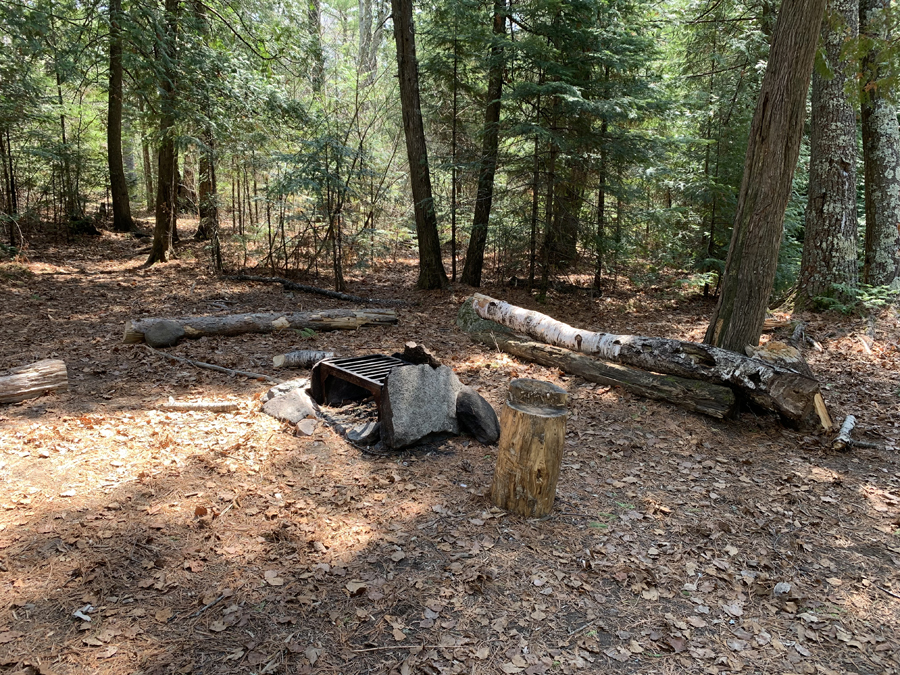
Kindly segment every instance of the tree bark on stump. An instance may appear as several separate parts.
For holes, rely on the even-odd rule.
[[[0,403],[12,403],[38,397],[44,393],[55,390],[64,391],[68,389],[67,369],[64,360],[46,359],[29,365],[11,369],[6,376],[0,377]]]
[[[500,415],[501,433],[491,492],[492,503],[498,507],[526,517],[541,517],[549,514],[553,505],[559,474],[565,436],[567,392],[551,383],[528,379],[515,379],[510,384],[508,398]]]

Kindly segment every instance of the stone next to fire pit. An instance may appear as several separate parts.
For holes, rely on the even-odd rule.
[[[395,368],[387,378],[382,395],[382,439],[388,447],[396,449],[408,447],[426,439],[430,436],[445,434],[456,435],[460,430],[456,414],[456,398],[463,385],[447,365],[434,368],[426,364]]]
[[[433,367],[426,364],[401,367],[394,369],[387,378],[382,395],[382,439],[387,447],[401,449],[443,435],[456,435],[462,431],[471,433],[482,443],[495,443],[499,437],[499,423],[492,407],[472,389],[463,385],[453,371],[446,366]],[[461,401],[464,414],[459,415]]]

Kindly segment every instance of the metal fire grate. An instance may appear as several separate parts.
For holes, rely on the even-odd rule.
[[[352,383],[370,392],[373,396],[380,412],[382,388],[389,374],[394,368],[410,364],[393,356],[377,355],[367,356],[325,359],[318,363],[319,391],[324,391],[325,379],[330,376]]]

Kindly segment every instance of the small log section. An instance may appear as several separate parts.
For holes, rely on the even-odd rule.
[[[834,440],[831,445],[831,450],[842,451],[849,450],[854,443],[851,437],[851,434],[856,424],[856,418],[852,415],[848,415],[845,419],[836,438]]]
[[[131,344],[144,342],[144,335],[157,324],[174,322],[180,326],[186,338],[198,338],[211,335],[228,336],[250,333],[266,333],[289,328],[298,329],[311,329],[319,331],[344,330],[353,330],[363,327],[393,325],[398,322],[396,311],[387,309],[333,309],[320,311],[289,313],[257,313],[217,316],[202,316],[171,319],[159,318],[133,319],[126,322],[123,343]]]
[[[494,506],[528,517],[541,517],[550,513],[555,499],[565,437],[567,392],[554,384],[532,379],[515,379],[510,383],[508,397],[500,416],[501,433],[498,449],[498,456],[491,489],[491,499]]]
[[[656,400],[663,400],[688,410],[721,419],[730,417],[735,413],[736,397],[729,387],[674,376],[651,373],[619,364],[610,363],[560,347],[544,344],[515,333],[510,329],[495,322],[481,319],[474,313],[471,300],[467,300],[460,309],[457,321],[458,326],[469,334],[473,341],[523,359],[579,376],[588,381],[610,386],[618,386],[633,394]]]
[[[307,369],[311,368],[318,362],[325,359],[335,357],[334,352],[314,350],[298,350],[279,355],[273,356],[273,365],[277,368],[290,368]]]
[[[548,316],[476,293],[473,297],[473,308],[479,317],[494,321],[540,341],[643,370],[697,380],[730,387],[759,407],[776,412],[795,422],[803,422],[816,410],[816,396],[821,394],[816,380],[794,370],[709,345],[663,338],[611,334],[581,330],[558,321]]]
[[[0,377],[0,403],[14,403],[37,397],[47,392],[54,391],[66,391],[68,387],[67,367],[64,361],[55,359],[46,359],[32,364],[11,369],[6,376]]]

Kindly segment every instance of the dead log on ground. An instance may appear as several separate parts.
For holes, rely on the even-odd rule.
[[[215,335],[228,336],[250,333],[266,333],[289,328],[296,329],[310,329],[319,331],[352,330],[367,326],[395,325],[398,321],[396,311],[387,309],[333,309],[329,310],[290,313],[258,313],[216,316],[202,316],[171,319],[158,318],[135,319],[127,321],[123,341],[127,344],[145,342],[156,347],[175,345],[182,337],[193,338]]]
[[[821,396],[818,381],[795,371],[736,353],[707,345],[671,339],[601,333],[581,330],[540,314],[477,293],[472,304],[478,317],[495,321],[543,342],[597,356],[605,360],[650,371],[732,387],[741,395],[761,408],[777,412],[793,422],[804,422],[816,409],[816,395]]]
[[[341,300],[366,304],[407,305],[406,301],[395,299],[388,299],[366,298],[345,293],[297,283],[281,277],[266,277],[251,275],[229,275],[226,279],[264,283],[280,283],[285,290],[294,290],[306,293],[315,294]]]
[[[64,391],[68,389],[67,367],[64,361],[55,359],[46,359],[32,364],[11,369],[6,376],[0,377],[0,403],[13,403],[37,397],[49,391]]]
[[[560,347],[537,342],[525,336],[515,334],[510,329],[495,322],[479,319],[472,309],[470,300],[461,307],[457,321],[458,325],[469,334],[472,340],[520,358],[548,367],[558,368],[568,373],[579,376],[588,381],[611,386],[619,386],[631,393],[656,400],[663,400],[689,410],[721,419],[732,416],[735,410],[735,394],[729,387],[668,375],[660,375],[618,364],[610,363]]]
[[[831,444],[831,450],[841,451],[848,450],[854,443],[851,434],[856,424],[856,418],[852,415],[848,415],[845,419],[837,436]]]
[[[309,369],[321,360],[334,357],[334,352],[330,352],[317,350],[298,350],[279,355],[273,356],[273,365],[277,368],[294,368]]]

